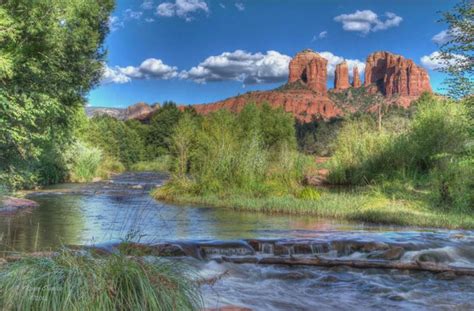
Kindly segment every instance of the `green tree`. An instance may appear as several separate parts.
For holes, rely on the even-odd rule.
[[[474,68],[474,5],[472,1],[468,0],[463,0],[455,6],[453,10],[448,12],[443,13],[442,22],[448,24],[448,28],[449,40],[440,46],[440,54],[439,58],[443,61],[444,65],[441,70],[451,75],[446,81],[449,95],[455,98],[461,98],[474,94],[474,82],[473,78]]]
[[[149,132],[146,140],[147,150],[147,155],[151,160],[169,152],[169,141],[174,129],[183,113],[179,110],[174,102],[164,102],[163,106],[155,112],[151,119]]]
[[[63,167],[61,155],[73,139],[75,120],[74,116],[83,108],[86,93],[98,83],[102,74],[105,52],[103,42],[108,32],[108,17],[114,6],[114,0],[52,0],[46,1],[4,0],[0,8],[0,182],[8,183],[13,186],[28,186],[37,182],[44,183],[61,180]],[[51,163],[51,157],[57,159],[57,163]]]

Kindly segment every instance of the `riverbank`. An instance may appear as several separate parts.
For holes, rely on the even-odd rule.
[[[304,215],[377,224],[401,226],[433,227],[455,229],[474,229],[474,217],[468,214],[451,212],[432,206],[427,198],[427,194],[421,191],[412,190],[412,193],[407,192],[403,194],[382,192],[378,189],[367,187],[357,188],[339,189],[335,190],[327,189],[319,189],[320,197],[315,200],[298,199],[290,195],[275,197],[265,197],[261,198],[249,197],[242,194],[229,194],[224,196],[210,195],[196,195],[188,194],[170,195],[158,188],[152,192],[152,196],[158,200],[182,204],[193,204],[211,206],[218,208],[229,208],[239,211],[250,211],[274,214]]]

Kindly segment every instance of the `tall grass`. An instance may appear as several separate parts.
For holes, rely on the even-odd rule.
[[[69,151],[69,157],[71,162],[70,167],[70,180],[74,182],[90,182],[97,174],[98,169],[102,159],[102,153],[100,149],[88,146],[85,143],[77,142]]]
[[[460,210],[464,210],[467,205],[474,205],[471,194],[473,190],[470,180],[474,179],[471,167],[474,155],[469,150],[469,143],[472,139],[472,120],[466,107],[463,103],[450,101],[433,97],[423,97],[420,103],[416,105],[414,115],[403,127],[396,129],[390,127],[379,130],[372,120],[359,120],[348,122],[341,130],[337,141],[334,156],[329,163],[329,181],[339,184],[361,185],[365,184],[380,183],[386,180],[401,179],[419,181],[430,187],[434,197],[440,205],[448,204]]]
[[[200,310],[202,303],[197,285],[190,280],[188,272],[174,263],[162,261],[146,261],[142,259],[128,258],[122,255],[111,255],[106,257],[94,258],[89,255],[80,255],[64,249],[58,256],[50,258],[26,258],[20,261],[4,265],[0,269],[0,306],[2,310],[36,310],[40,311],[61,310],[81,311],[86,310]]]

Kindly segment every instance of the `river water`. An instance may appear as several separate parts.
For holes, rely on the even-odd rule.
[[[425,229],[379,226],[294,216],[236,212],[229,209],[174,205],[157,202],[150,198],[148,191],[166,181],[166,175],[151,173],[125,173],[108,181],[83,185],[73,184],[58,185],[42,191],[29,193],[27,197],[38,202],[40,206],[33,210],[10,216],[0,215],[0,249],[7,251],[29,251],[53,249],[63,245],[94,244],[131,238],[144,243],[159,243],[163,242],[237,244],[249,239],[269,240],[271,249],[261,251],[274,254],[278,245],[290,245],[282,250],[295,253],[294,244],[310,245],[312,250],[331,258],[350,259],[366,259],[378,255],[379,250],[364,250],[360,245],[375,243],[404,249],[399,261],[423,260],[463,267],[474,267],[474,231]],[[187,258],[187,262],[196,268],[200,277],[209,279],[219,276],[214,284],[202,286],[206,307],[216,307],[230,305],[244,306],[258,310],[474,310],[474,277],[455,277],[424,272],[367,269],[273,266],[221,263],[211,260]]]

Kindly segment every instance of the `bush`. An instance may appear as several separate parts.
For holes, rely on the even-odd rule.
[[[94,258],[88,255],[78,255],[64,249],[59,255],[52,258],[27,258],[14,263],[6,264],[0,268],[0,306],[2,310],[36,310],[40,311],[59,310],[112,310],[200,310],[202,303],[197,285],[189,280],[189,274],[175,263],[160,261],[146,261],[142,259],[130,259],[122,255],[112,255],[102,258]]]
[[[101,162],[102,158],[102,153],[99,149],[85,145],[84,143],[76,142],[69,151],[69,157],[72,162],[70,165],[70,181],[75,182],[90,182],[93,178],[97,176],[99,166]]]
[[[431,174],[430,179],[432,182],[432,195],[436,204],[445,209],[453,209],[458,212],[474,213],[474,158],[472,155],[458,159],[440,159],[440,163],[436,169]]]

